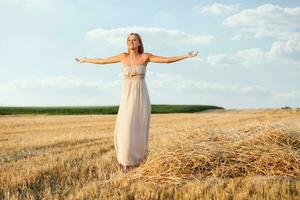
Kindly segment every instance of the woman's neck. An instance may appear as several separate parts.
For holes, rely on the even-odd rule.
[[[138,51],[138,49],[131,49],[133,50],[129,50],[129,55],[134,55],[135,56],[139,54]]]

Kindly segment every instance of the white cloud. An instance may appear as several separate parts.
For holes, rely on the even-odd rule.
[[[300,68],[300,35],[292,37],[286,41],[275,41],[269,51],[264,51],[259,48],[254,48],[241,50],[233,53],[223,54],[214,54],[208,55],[202,59],[200,59],[194,61],[203,64],[207,64],[212,66],[229,67],[237,67],[252,68],[256,68],[261,66],[268,67],[272,67],[274,61],[283,65],[287,64],[292,67]]]
[[[202,61],[206,61],[208,64],[213,65],[220,65],[218,64],[225,65],[230,65],[234,64],[235,61],[234,57],[226,55],[227,54],[217,54],[213,55],[208,55],[205,60]]]
[[[151,71],[148,75],[149,79],[149,86],[151,90],[155,90],[163,89],[179,91],[186,92],[198,92],[217,95],[223,94],[230,95],[246,95],[267,96],[271,93],[269,89],[262,86],[257,85],[253,85],[243,86],[237,84],[231,85],[215,82],[207,82],[195,80],[187,79],[177,74],[169,74],[155,73]]]
[[[231,13],[237,10],[237,6],[235,5],[228,5],[216,3],[214,3],[210,5],[204,5],[206,6],[197,5],[193,7],[197,9],[202,13],[203,13],[215,15],[219,15],[224,14]]]
[[[28,106],[33,105],[37,106],[58,105],[114,105],[118,104],[121,90],[121,82],[118,80],[108,82],[106,81],[93,81],[74,76],[60,76],[58,77],[37,78],[32,77],[16,80],[0,84],[0,93],[1,105],[19,105]],[[278,92],[257,84],[252,85],[226,84],[219,82],[208,82],[189,79],[177,74],[159,73],[148,70],[146,82],[151,96],[151,103],[153,99],[160,99],[164,94],[163,100],[169,102],[174,102],[172,96],[180,96],[179,94],[193,97],[195,102],[199,102],[198,98],[201,97],[201,102],[211,104],[221,105],[227,102],[227,105],[236,106],[237,101],[242,101],[241,105],[250,106],[259,104],[272,106],[273,105],[288,105],[292,106],[297,105],[300,99],[300,91],[292,91]],[[218,99],[219,95],[223,98]]]
[[[173,91],[178,92],[187,96],[191,96],[201,98],[200,100],[209,104],[221,105],[228,106],[233,108],[237,106],[236,104],[239,102],[239,106],[244,105],[241,107],[254,107],[259,105],[263,107],[274,107],[283,106],[287,105],[295,107],[299,107],[300,95],[300,91],[293,90],[280,92],[260,85],[255,84],[250,85],[230,84],[226,84],[219,82],[208,82],[188,79],[176,74],[156,73],[151,71],[148,75],[149,79],[149,89],[150,93],[156,93],[162,95],[166,95],[166,92],[171,95]],[[199,98],[198,101],[196,100],[195,102],[199,102]],[[221,97],[220,99],[217,97]]]
[[[247,68],[248,67],[252,67],[258,64],[262,63],[265,57],[265,54],[261,49],[257,48],[253,48],[251,49],[247,49],[238,51],[232,54],[221,54],[209,55],[201,62],[205,62],[212,66],[217,65],[227,67],[238,67],[242,66]]]
[[[96,90],[110,90],[118,87],[120,81],[118,80],[110,82],[98,81],[86,80],[88,79],[81,78],[71,75],[67,76],[49,77],[45,78],[27,77],[28,78],[14,80],[9,82],[0,84],[0,93],[2,92],[6,92],[26,90],[31,90],[33,91],[37,89],[45,89],[46,92],[47,90],[48,89],[61,90],[65,90],[77,88],[88,88]]]
[[[300,34],[290,37],[288,40],[284,41],[276,41],[273,43],[271,48],[269,52],[267,52],[267,56],[271,58],[282,59],[287,59],[294,60],[299,62],[300,60]]]
[[[172,46],[177,45],[189,45],[189,46],[193,45],[197,46],[198,45],[206,45],[210,44],[215,40],[214,36],[206,34],[202,34],[194,35],[181,31],[173,29],[158,28],[154,27],[148,27],[135,26],[131,27],[124,27],[112,29],[103,29],[99,28],[87,32],[85,36],[87,40],[97,41],[119,46],[119,45],[126,44],[127,35],[132,32],[136,32],[140,34],[143,40],[146,40],[149,46],[157,46],[168,45]]]
[[[230,27],[237,27],[241,28],[241,33],[234,37],[236,39],[242,36],[252,36],[257,38],[266,36],[286,40],[291,36],[297,33],[300,27],[300,7],[292,8],[284,8],[277,5],[269,4],[265,4],[253,9],[246,9],[224,20],[223,25]]]
[[[280,92],[282,93],[276,92],[274,93],[274,97],[279,101],[285,102],[286,101],[291,101],[291,100],[295,102],[300,102],[300,91],[291,91],[287,92]]]
[[[94,105],[116,105],[119,100],[121,84],[120,80],[116,80],[108,82],[106,81],[95,81],[71,75],[67,76],[63,76],[39,78],[33,76],[14,80],[3,83],[0,83],[0,105],[3,106],[71,106],[75,105],[79,106]]]
[[[189,90],[193,90],[195,89],[202,92],[207,92],[211,93],[216,92],[223,92],[225,93],[230,92],[238,94],[253,93],[257,92],[258,93],[268,93],[268,89],[261,86],[253,85],[248,86],[232,85],[227,85],[220,83],[212,83],[192,80],[183,78],[181,75],[174,74],[158,73],[148,70],[147,75],[152,89],[158,89]],[[113,81],[109,82],[99,81],[93,81],[71,75],[69,76],[64,76],[41,78],[30,77],[23,79],[14,80],[8,83],[0,84],[0,91],[4,92],[16,90],[27,90],[41,88],[46,90],[50,88],[60,90],[67,90],[71,88],[76,88],[80,89],[89,88],[93,90],[109,90],[118,89],[120,86],[120,81],[118,80]],[[119,76],[122,74],[120,72]]]
[[[89,80],[71,75],[69,76],[63,76],[42,78],[30,77],[15,80],[5,83],[0,84],[0,93],[9,92],[21,92],[30,91],[34,92],[43,91],[44,94],[49,91],[61,93],[61,91],[67,91],[70,89],[77,89],[71,91],[77,91],[89,89],[87,90],[92,91],[99,91],[119,90],[121,85],[120,80],[110,81],[112,82],[102,81],[97,81]],[[216,93],[249,94],[262,94],[266,95],[270,92],[268,89],[261,86],[255,85],[245,86],[237,85],[228,85],[220,83],[212,83],[188,79],[184,78],[180,75],[174,74],[158,73],[148,70],[147,75],[147,79],[149,79],[149,87],[154,90],[163,89],[182,91],[191,91],[198,91],[210,93]],[[120,72],[119,76],[122,74]]]
[[[244,62],[242,63],[246,65],[249,64],[260,64],[264,58],[264,53],[261,49],[257,48],[253,48],[251,49],[241,50],[236,53],[235,55],[237,60],[239,60],[239,62]]]

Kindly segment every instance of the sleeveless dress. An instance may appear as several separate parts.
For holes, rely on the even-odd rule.
[[[130,66],[124,65],[123,70],[123,79],[121,97],[120,103],[116,120],[114,132],[114,144],[118,163],[124,166],[129,166],[136,165],[140,164],[143,160],[145,160],[148,154],[148,149],[149,127],[151,112],[151,106],[148,91],[145,80],[146,70],[146,64],[142,65],[138,65]]]

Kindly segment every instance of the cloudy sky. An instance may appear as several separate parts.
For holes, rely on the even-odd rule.
[[[103,58],[127,51],[126,38],[130,32],[138,32],[142,37],[146,52],[162,56],[172,56],[183,55],[192,50],[199,50],[198,57],[167,64],[148,63],[146,81],[152,104],[200,104],[221,106],[225,108],[265,108],[289,106],[300,108],[300,1],[290,0],[278,1],[217,1],[175,0],[171,1],[113,0],[108,1],[88,0],[0,0],[0,106],[71,106],[118,105],[120,100],[123,68],[121,63],[102,65],[75,62],[74,57]]]

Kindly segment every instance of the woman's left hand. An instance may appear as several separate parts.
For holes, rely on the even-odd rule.
[[[194,57],[198,55],[198,51],[195,53],[194,51],[190,51],[192,52],[189,52],[187,56],[189,57],[187,58],[191,58]]]

